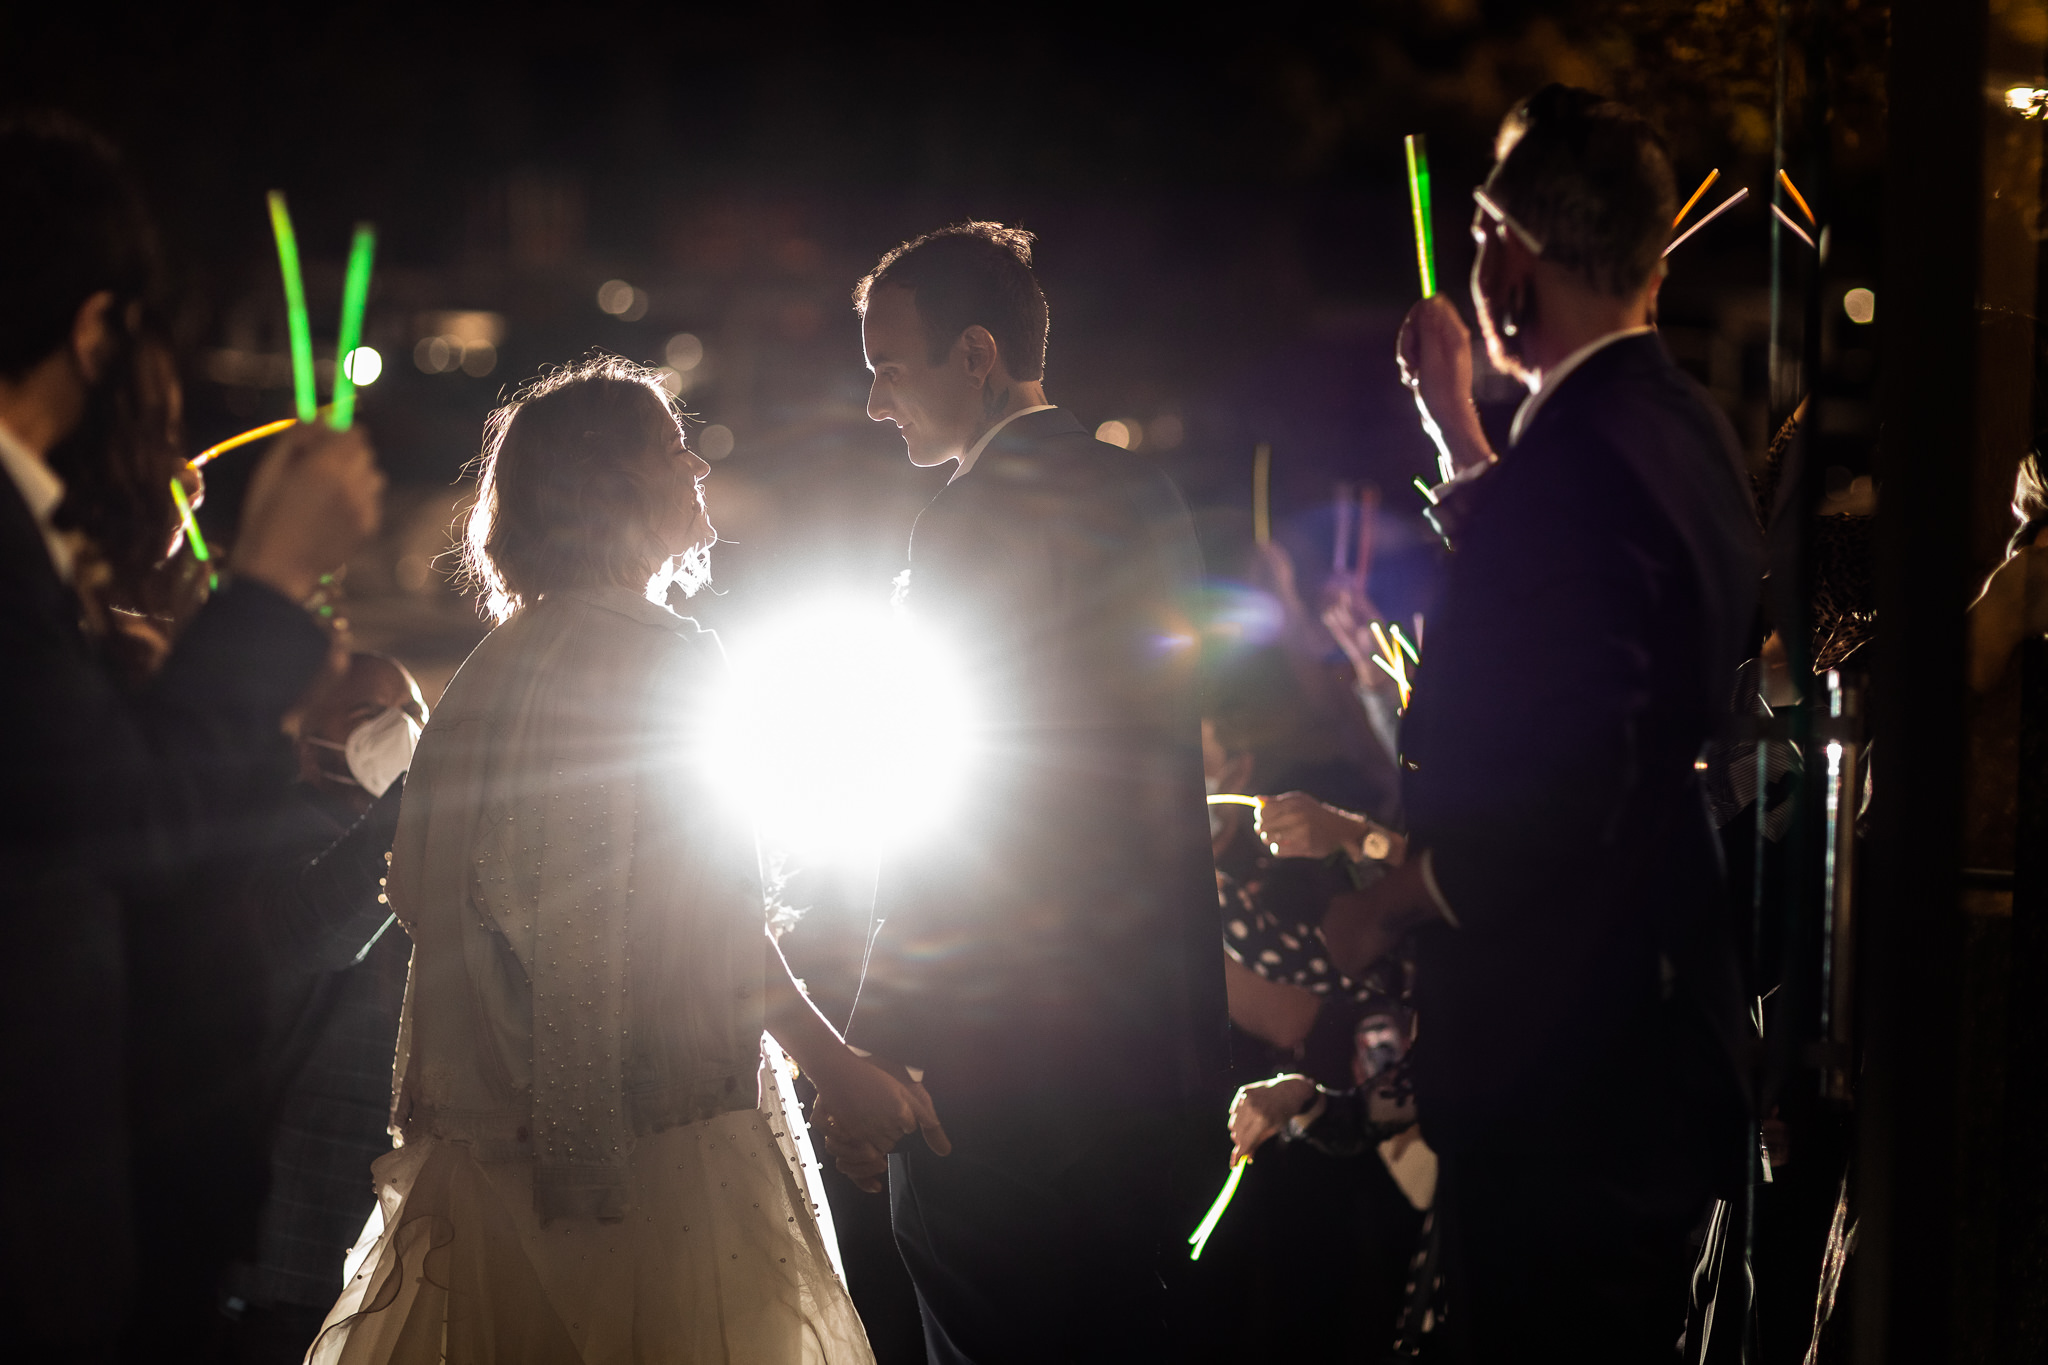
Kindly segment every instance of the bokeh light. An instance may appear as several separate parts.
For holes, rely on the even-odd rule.
[[[1859,287],[1848,290],[1843,299],[1843,309],[1850,321],[1860,325],[1866,325],[1874,322],[1875,308],[1875,293],[1867,288]]]
[[[383,371],[383,360],[379,352],[370,347],[363,346],[350,351],[343,360],[344,370],[351,382],[359,387],[375,383]]]
[[[695,450],[707,461],[720,461],[730,456],[734,448],[734,435],[728,427],[718,424],[705,426],[697,435],[694,445]]]
[[[962,675],[945,649],[880,600],[835,596],[816,599],[727,638],[730,676],[704,718],[705,752],[717,787],[743,804],[767,845],[808,865],[859,862],[936,832],[956,807],[972,769],[975,750],[972,710]]]
[[[597,291],[596,300],[598,307],[604,312],[615,316],[625,314],[632,305],[636,291],[633,286],[624,280],[612,279],[602,284]]]
[[[1120,420],[1111,420],[1104,422],[1097,427],[1094,434],[1096,440],[1127,449],[1132,448],[1135,443],[1130,423]]]
[[[666,344],[664,356],[667,366],[681,373],[686,373],[695,369],[702,363],[706,351],[702,342],[695,334],[684,332],[672,336]]]

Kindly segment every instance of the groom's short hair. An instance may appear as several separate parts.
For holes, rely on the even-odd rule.
[[[994,339],[1001,361],[1013,380],[1032,381],[1043,377],[1049,317],[1046,300],[1032,267],[1033,233],[993,222],[972,221],[953,224],[904,243],[885,254],[874,269],[854,287],[855,309],[864,315],[873,290],[886,285],[911,290],[926,333],[930,363],[939,364],[962,333],[972,326],[983,326]]]

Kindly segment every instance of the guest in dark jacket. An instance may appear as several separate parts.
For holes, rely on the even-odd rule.
[[[1745,1173],[1745,1012],[1714,837],[1693,763],[1725,710],[1758,593],[1762,549],[1727,422],[1668,358],[1650,325],[1676,198],[1661,142],[1633,112],[1585,91],[1550,86],[1508,115],[1475,220],[1473,294],[1491,355],[1531,385],[1508,451],[1466,491],[1469,505],[1402,736],[1411,854],[1379,885],[1333,906],[1323,930],[1339,966],[1370,961],[1395,934],[1419,926],[1417,1100],[1425,1137],[1441,1158],[1449,1324],[1466,1358],[1489,1361],[1560,1351],[1585,1360],[1650,1360],[1669,1354],[1684,1325],[1690,1232],[1717,1191],[1739,1189]],[[1466,345],[1454,309],[1440,297],[1418,306],[1407,341],[1428,398],[1432,358]]]
[[[393,1058],[412,945],[386,901],[385,876],[407,767],[427,709],[405,666],[385,655],[355,653],[346,671],[321,689],[302,714],[297,745],[300,779],[271,821],[263,854],[249,875],[244,901],[262,951],[269,1009],[261,1087],[269,1117],[269,1180],[254,1259],[231,1266],[222,1300],[231,1328],[229,1358],[239,1363],[301,1360],[343,1284],[343,1261],[376,1204],[368,1167],[392,1147],[388,1132]]]
[[[884,922],[851,1040],[921,1070],[955,1147],[942,1159],[912,1137],[887,1162],[894,1227],[924,1312],[932,1361],[1136,1359],[1159,1351],[1167,1329],[1161,1259],[1186,1237],[1170,1175],[1181,1116],[1221,1071],[1225,1016],[1200,745],[1196,632],[1187,610],[1201,569],[1190,517],[1174,484],[1150,459],[1098,441],[1043,393],[1047,305],[1030,265],[1030,235],[994,224],[960,224],[891,251],[856,292],[873,384],[868,414],[902,429],[913,464],[959,466],[914,527],[906,605],[917,627],[954,652],[984,726],[971,787],[940,830],[884,867],[878,908]]]
[[[364,438],[315,428],[284,437],[257,473],[237,540],[237,574],[195,617],[152,680],[134,695],[106,664],[107,583],[162,560],[171,540],[173,370],[149,323],[157,263],[140,201],[110,151],[76,126],[46,118],[0,125],[0,556],[0,708],[13,717],[6,807],[0,811],[0,906],[8,949],[0,968],[0,1317],[21,1354],[39,1360],[112,1360],[129,1319],[138,1274],[131,1141],[136,1119],[125,1084],[134,1043],[159,1021],[133,1013],[129,917],[213,851],[217,813],[284,790],[274,763],[279,721],[324,664],[328,639],[297,603],[374,531],[381,483]],[[212,988],[203,963],[137,963],[141,971],[177,976],[195,998]]]

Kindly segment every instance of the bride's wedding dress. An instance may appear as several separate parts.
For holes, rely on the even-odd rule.
[[[708,791],[691,729],[723,661],[712,636],[624,588],[555,592],[500,625],[461,668],[421,742],[405,793],[388,892],[415,945],[394,1081],[394,1125],[403,1143],[373,1168],[381,1206],[350,1262],[349,1282],[308,1358],[313,1362],[762,1365],[871,1365],[872,1355],[815,1215],[799,1113],[784,1098],[762,1029],[764,907],[751,834]]]

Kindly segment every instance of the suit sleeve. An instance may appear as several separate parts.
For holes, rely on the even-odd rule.
[[[255,870],[249,885],[252,904],[274,962],[302,973],[335,972],[354,964],[392,913],[383,893],[389,852],[395,832],[404,782],[401,777],[334,843],[308,857],[304,847],[292,849],[288,861],[273,860]]]

